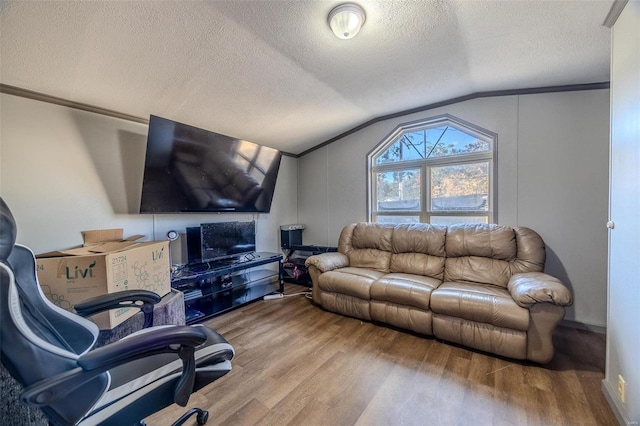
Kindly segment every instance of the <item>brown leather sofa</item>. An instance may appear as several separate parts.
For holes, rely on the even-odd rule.
[[[388,225],[372,223],[355,223],[345,227],[340,234],[338,252],[310,256],[306,262],[313,284],[313,301],[329,311],[366,320],[381,322],[514,359],[524,359],[547,364],[553,357],[552,332],[565,314],[565,307],[572,304],[571,294],[559,280],[543,272],[545,260],[545,245],[540,236],[529,228],[494,225],[459,225],[441,226],[425,224]]]

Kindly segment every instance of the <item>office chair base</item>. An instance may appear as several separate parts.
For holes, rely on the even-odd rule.
[[[197,414],[196,420],[198,425],[202,425],[206,424],[209,415],[208,411],[197,408],[192,408],[184,414],[177,420],[171,426],[179,426],[184,424],[192,415]]]

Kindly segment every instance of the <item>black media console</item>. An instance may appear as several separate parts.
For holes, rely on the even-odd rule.
[[[310,256],[328,252],[336,252],[338,248],[334,247],[321,246],[315,245],[291,245],[288,247],[283,247],[283,249],[286,253],[286,257],[284,261],[284,266],[283,270],[284,274],[284,280],[291,283],[312,287],[312,282],[305,265],[306,259]]]
[[[212,316],[244,304],[276,291],[284,292],[283,275],[283,256],[275,253],[258,252],[243,255],[236,259],[215,261],[186,266],[172,276],[172,287],[184,292],[186,320],[187,324],[201,321]]]

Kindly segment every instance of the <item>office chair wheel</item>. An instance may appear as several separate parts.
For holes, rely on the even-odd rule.
[[[200,410],[202,411],[198,413],[196,418],[198,426],[199,425],[204,425],[208,421],[209,413],[207,410]]]
[[[174,426],[179,426],[184,424],[192,415],[197,414],[196,419],[198,425],[204,425],[208,420],[209,414],[207,410],[203,410],[199,408],[193,408],[189,410],[171,425]]]

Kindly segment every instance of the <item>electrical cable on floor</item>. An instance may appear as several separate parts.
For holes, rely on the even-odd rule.
[[[312,299],[312,291],[310,288],[308,291],[300,292],[291,294],[277,293],[267,295],[263,297],[263,300],[267,300],[280,299],[288,297],[298,296],[303,295],[308,299]]]
[[[283,297],[289,297],[301,295],[307,295],[311,294],[311,290],[308,290],[308,291],[296,293],[290,294],[283,294]]]

